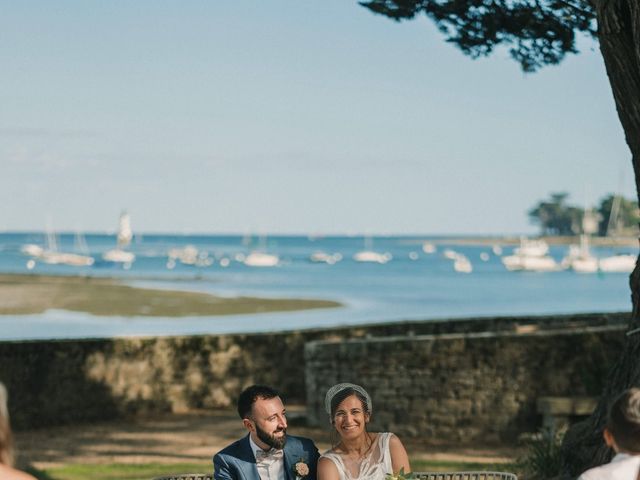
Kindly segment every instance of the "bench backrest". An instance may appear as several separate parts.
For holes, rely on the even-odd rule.
[[[513,473],[503,472],[477,471],[454,471],[452,472],[414,472],[417,479],[422,480],[517,480],[517,476]],[[212,480],[212,474],[177,474],[168,476],[158,477],[152,480]]]
[[[513,473],[503,472],[479,471],[452,471],[448,472],[413,472],[419,480],[517,480],[517,476]]]
[[[213,478],[212,474],[177,474],[173,475],[153,478],[153,480],[212,480]]]

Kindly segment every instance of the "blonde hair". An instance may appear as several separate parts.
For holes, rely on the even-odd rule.
[[[0,464],[4,464],[9,466],[13,465],[14,456],[13,447],[12,436],[10,427],[8,407],[8,394],[4,384],[0,381]]]

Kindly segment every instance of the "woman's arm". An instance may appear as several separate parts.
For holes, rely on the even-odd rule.
[[[333,461],[325,457],[323,457],[318,460],[317,469],[317,480],[339,480],[340,476],[337,468]]]
[[[404,446],[398,437],[394,434],[392,434],[390,440],[389,445],[392,463],[393,471],[394,475],[395,474],[399,473],[402,468],[405,473],[412,472],[409,460],[408,455]]]

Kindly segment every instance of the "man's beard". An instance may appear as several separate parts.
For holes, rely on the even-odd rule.
[[[257,435],[260,440],[271,447],[277,449],[282,449],[286,442],[286,428],[281,430],[277,430],[275,433],[283,432],[285,434],[281,437],[276,437],[262,429],[256,424],[255,426]]]

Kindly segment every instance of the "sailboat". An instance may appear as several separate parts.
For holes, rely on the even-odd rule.
[[[619,254],[599,259],[599,267],[602,272],[617,273],[631,273],[635,268],[637,259],[636,255],[628,254]],[[613,200],[607,228],[606,236],[610,236],[617,230],[619,219],[620,202],[622,197],[618,195],[615,195]]]
[[[522,271],[520,270],[543,272],[554,271],[559,269],[558,265],[552,257],[548,255],[549,248],[547,243],[542,240],[530,240],[525,237],[521,237],[520,246],[514,250],[513,255],[502,257],[501,260],[505,267],[510,271]]]
[[[78,232],[75,239],[76,249],[80,249],[81,253],[61,252],[58,250],[57,237],[51,228],[47,228],[47,235],[46,248],[40,247],[39,245],[31,244],[24,245],[21,249],[23,253],[32,257],[34,261],[38,260],[48,264],[62,264],[72,266],[91,266],[96,260],[87,254],[87,246],[83,236]],[[27,266],[32,269],[36,262],[29,261]]]
[[[102,256],[103,260],[118,263],[122,263],[129,266],[135,259],[135,254],[124,249],[130,245],[133,234],[132,233],[130,215],[124,210],[119,217],[119,226],[117,236],[117,248],[108,250]]]
[[[569,254],[562,259],[561,266],[564,268],[570,268],[579,273],[594,273],[598,271],[599,265],[598,259],[591,252],[589,246],[589,235],[594,233],[598,230],[597,217],[591,209],[585,209],[582,221],[582,232],[579,245],[570,245],[569,250]]]
[[[596,273],[599,267],[599,262],[597,258],[590,253],[588,234],[582,234],[580,237],[580,245],[570,245],[568,255],[563,258],[561,265],[564,268],[570,268],[579,273]]]
[[[263,234],[260,238],[260,245],[258,249],[252,251],[244,258],[243,263],[248,266],[255,267],[271,267],[278,266],[280,262],[279,256],[274,254],[266,253],[266,239]]]
[[[365,249],[361,251],[355,253],[352,257],[354,261],[359,262],[364,262],[384,264],[392,259],[392,255],[387,252],[383,253],[377,252],[372,250],[372,242],[371,237],[366,236],[364,240],[365,245]]]
[[[472,273],[473,267],[470,261],[466,256],[462,254],[458,254],[454,261],[454,271],[462,273]]]
[[[333,253],[328,253],[324,251],[316,251],[311,254],[309,259],[313,263],[324,263],[332,265],[342,260],[342,256],[339,252]]]

